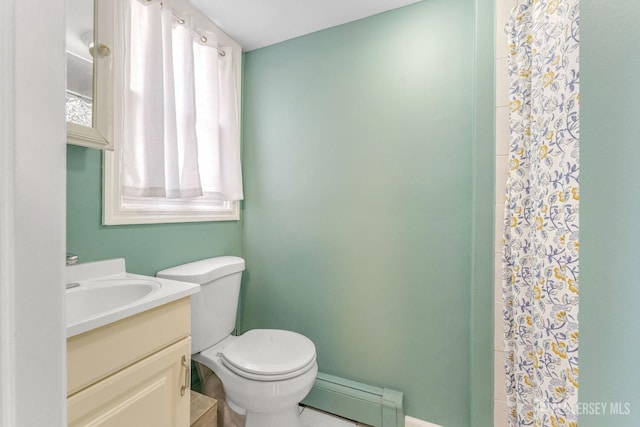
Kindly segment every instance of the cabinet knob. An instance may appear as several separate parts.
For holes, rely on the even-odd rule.
[[[110,55],[111,54],[111,50],[110,49],[107,45],[103,44],[99,44],[97,47],[97,51],[100,56],[105,57]]]

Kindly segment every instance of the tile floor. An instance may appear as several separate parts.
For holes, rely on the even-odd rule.
[[[302,424],[302,427],[368,427],[368,426],[349,420],[326,413],[320,411],[309,407],[300,406],[301,412],[300,416]]]

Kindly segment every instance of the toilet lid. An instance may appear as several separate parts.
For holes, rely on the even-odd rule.
[[[224,363],[231,369],[240,375],[253,378],[257,376],[277,377],[281,379],[291,376],[304,368],[305,372],[315,361],[316,355],[315,347],[312,341],[300,334],[291,331],[279,330],[260,329],[248,331],[223,348],[221,355]]]

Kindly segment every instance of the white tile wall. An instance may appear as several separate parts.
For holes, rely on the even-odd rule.
[[[502,244],[503,234],[504,210],[505,207],[504,204],[495,204],[495,221],[494,226],[495,234],[494,238],[496,251],[496,257],[501,260],[500,255],[500,249]],[[496,301],[500,299],[500,294],[495,294]],[[498,282],[501,277],[501,274],[497,276],[494,276]]]
[[[506,402],[496,400],[494,403],[494,427],[508,427],[507,417],[508,411]]]
[[[496,189],[495,212],[496,217],[495,254],[495,310],[494,369],[494,427],[507,427],[507,415],[506,392],[504,376],[504,348],[503,340],[501,262],[502,240],[502,226],[504,207],[504,197],[508,164],[509,130],[508,108],[509,96],[507,76],[507,57],[508,53],[507,38],[504,32],[504,27],[517,0],[496,0],[496,133]]]
[[[508,155],[502,155],[500,156],[496,156],[496,188],[495,192],[496,196],[496,204],[504,205],[504,200],[506,188],[506,184],[508,164]],[[499,216],[501,217],[496,219],[501,225],[503,221],[502,215]]]
[[[500,351],[495,351],[495,356],[496,354],[494,366],[495,364],[494,376],[495,390],[494,397],[495,401],[506,402],[506,393],[505,380],[503,372],[504,362],[504,352]]]
[[[502,284],[501,280],[502,270],[502,264],[501,257],[496,254],[495,259],[495,275],[494,273],[495,281],[495,288],[494,292],[495,298],[496,303],[499,303],[502,299]],[[502,207],[502,205],[499,206]]]
[[[508,155],[509,141],[509,112],[508,107],[504,106],[505,107],[498,107],[496,110],[496,156],[504,156]]]
[[[508,68],[507,63],[506,57],[496,59],[496,68],[495,72],[496,76],[496,106],[501,107],[508,106],[509,102],[509,95],[507,75]]]
[[[495,319],[494,324],[495,325],[494,332],[494,350],[500,352],[504,351],[503,324],[504,326],[503,318],[503,314],[502,305],[500,301],[496,301],[496,303],[494,306],[494,315]]]
[[[512,7],[516,4],[516,0],[496,0],[496,58],[502,58],[508,56],[508,44],[507,37],[504,31],[505,25],[510,16]]]

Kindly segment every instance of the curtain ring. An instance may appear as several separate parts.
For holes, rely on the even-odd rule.
[[[223,50],[219,50],[219,55],[222,57],[226,56],[226,52]]]
[[[204,43],[206,43],[208,40],[206,36],[201,36],[201,41]]]
[[[181,18],[179,20],[178,18],[178,23],[181,24],[185,24],[185,20]]]

